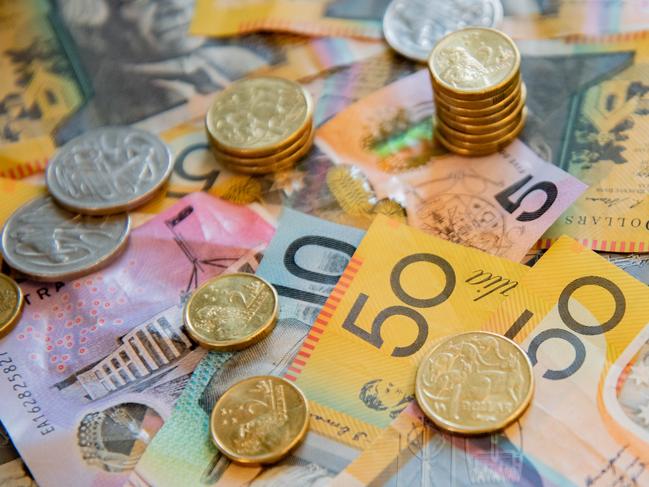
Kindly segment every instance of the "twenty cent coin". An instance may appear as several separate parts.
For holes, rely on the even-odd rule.
[[[310,94],[297,83],[285,79],[272,77],[258,77],[235,82],[217,95],[206,116],[206,128],[212,144],[220,151],[236,157],[261,157],[273,154],[289,146],[302,136],[312,122],[313,104]]]
[[[24,303],[22,291],[15,281],[6,275],[0,273],[0,337],[2,337],[12,330],[19,320]]]
[[[210,426],[212,439],[216,447],[227,457],[236,462],[248,464],[265,464],[277,462],[287,455],[304,437],[307,431],[309,419],[308,404],[304,395],[296,386],[284,379],[272,376],[257,376],[240,381],[227,390],[216,403],[211,415]]]
[[[500,0],[393,0],[388,7],[383,19],[383,29],[385,38],[393,49],[408,58],[425,63],[436,42],[448,33],[467,26],[475,26],[494,27],[502,21],[503,9]]]
[[[143,130],[129,127],[107,127],[88,132],[70,141],[59,150],[48,166],[46,174],[46,183],[51,194],[60,205],[72,211],[90,215],[105,215],[118,213],[135,208],[153,198],[170,176],[172,168],[171,153],[165,144],[157,137]]]
[[[36,199],[26,204],[13,213],[3,228],[1,238],[1,249],[7,263],[13,268],[39,281],[64,281],[73,279],[94,271],[106,265],[122,251],[125,247],[130,230],[130,219],[126,213],[107,217],[91,217],[69,212],[56,205],[50,196]]]
[[[451,336],[437,343],[422,359],[416,376],[416,399],[423,412],[439,427],[452,432],[464,434],[481,434],[493,432],[504,428],[518,418],[528,406],[531,400],[534,388],[532,366],[526,353],[514,342],[500,335],[487,332],[470,332]]]
[[[219,276],[208,281],[195,291],[185,306],[184,315],[184,322],[188,332],[201,346],[212,350],[225,351],[239,350],[258,342],[269,334],[275,326],[278,310],[278,297],[275,289],[265,280],[252,274],[242,273],[236,273]]]

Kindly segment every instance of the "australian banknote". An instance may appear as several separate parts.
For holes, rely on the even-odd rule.
[[[350,486],[367,485],[472,485],[476,483],[504,486],[588,485],[592,486],[643,485],[649,480],[647,443],[649,396],[647,330],[649,315],[645,305],[649,288],[604,259],[564,236],[543,256],[483,328],[510,336],[524,347],[534,366],[536,388],[530,409],[515,423],[501,433],[477,439],[459,437],[440,432],[426,420],[416,405],[411,405],[373,446],[355,460],[333,484]],[[497,387],[483,397],[485,404],[501,401]]]
[[[621,36],[587,40],[520,42],[519,46],[523,55],[522,73],[528,88],[527,104],[530,114],[522,139],[543,158],[552,162],[590,186],[547,232],[541,244],[546,248],[559,236],[566,234],[595,250],[618,252],[649,252],[649,195],[649,167],[644,152],[648,149],[644,136],[649,123],[647,104],[649,89],[643,74],[649,65],[649,51],[646,40],[647,33],[632,33]]]
[[[179,400],[173,413],[140,460],[131,479],[132,485],[215,485],[222,479],[230,463],[216,449],[209,438],[209,416],[216,401],[227,388],[238,380],[253,375],[281,375],[287,370],[305,338],[311,334],[311,326],[364,234],[361,230],[339,225],[286,209],[279,223],[277,232],[266,252],[256,273],[275,285],[280,298],[279,319],[275,331],[267,338],[246,350],[235,353],[211,352],[201,361]],[[270,472],[263,473],[267,477],[293,479],[296,483],[279,483],[279,485],[312,485],[298,481],[325,479],[342,470],[355,455],[357,450],[333,442],[316,434],[309,434],[306,442],[287,460]],[[256,469],[240,469],[252,479],[259,473]],[[235,476],[231,469],[228,475]]]
[[[304,391],[317,418],[312,418],[310,430],[362,450],[414,399],[414,378],[420,356],[432,341],[447,334],[476,328],[497,308],[528,270],[524,265],[434,237],[423,232],[383,216],[377,216],[333,291],[285,377],[293,381]]]
[[[0,343],[0,359],[2,368],[0,416],[19,451],[40,485],[122,485],[149,442],[169,415],[176,399],[204,352],[189,340],[182,327],[182,304],[191,292],[201,281],[230,269],[255,269],[258,253],[272,237],[275,229],[252,210],[198,193],[185,198],[132,233],[126,251],[107,269],[71,282],[48,284],[21,281],[26,303],[21,321]],[[84,242],[82,234],[78,236],[78,243],[67,234],[53,234],[54,243],[49,247],[36,243],[33,252],[64,252]]]
[[[518,39],[535,38],[548,38],[579,34],[595,35],[610,34],[644,30],[649,29],[649,7],[644,0],[621,0],[617,1],[597,0],[552,0],[548,1],[526,0],[503,0],[504,19],[500,27],[508,33]]]
[[[193,34],[208,36],[228,36],[246,32],[265,31],[293,32],[310,35],[319,35],[382,38],[381,21],[389,0],[262,0],[255,0],[243,2],[234,2],[226,0],[197,0],[195,13],[190,29]]]
[[[144,128],[157,132],[204,113],[214,93],[234,80],[252,72],[274,74],[295,79],[305,77],[373,55],[385,49],[380,43],[356,41],[342,38],[312,39],[294,36],[252,35],[221,40],[210,40],[188,35],[187,30],[194,6],[194,0],[145,0],[134,2],[115,2],[107,0],[27,0],[23,2],[2,2],[0,64],[3,74],[0,84],[0,176],[16,178],[41,171],[57,146],[85,130],[99,126],[140,122]]]
[[[565,209],[569,207],[585,189],[585,185],[573,176],[542,160],[522,142],[516,141],[502,151],[491,156],[471,159],[449,154],[433,138],[433,112],[432,90],[428,73],[423,70],[399,80],[360,100],[337,115],[318,130],[317,139],[324,151],[340,164],[350,164],[363,169],[379,195],[402,201],[407,210],[409,223],[440,237],[518,261]]]

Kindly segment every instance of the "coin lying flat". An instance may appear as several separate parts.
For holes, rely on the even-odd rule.
[[[494,106],[501,106],[506,104],[514,98],[520,90],[521,83],[520,76],[516,76],[511,83],[496,94],[492,94],[484,98],[468,100],[458,99],[453,97],[441,90],[436,90],[435,95],[435,99],[443,102],[449,106],[472,110],[484,110],[493,109]]]
[[[519,90],[516,90],[500,102],[488,108],[474,109],[469,109],[457,106],[449,105],[443,98],[436,94],[435,99],[435,104],[437,108],[447,116],[455,119],[459,121],[471,120],[465,123],[480,125],[493,123],[499,120],[507,114],[510,113],[519,102],[525,103],[527,94],[526,85],[522,83]]]
[[[302,136],[311,122],[313,113],[313,104],[310,94],[296,82],[274,77],[258,77],[235,82],[217,95],[206,116],[206,128],[212,144],[220,151],[235,157],[263,157],[285,149]]]
[[[0,273],[0,338],[9,333],[18,322],[21,315],[24,302],[23,294],[20,288],[14,280],[7,276]]]
[[[14,212],[3,227],[1,238],[1,251],[8,265],[34,279],[45,282],[70,280],[94,271],[106,265],[125,248],[130,230],[130,217],[124,214],[102,217],[84,216],[61,209],[50,196],[34,199]]]
[[[71,211],[89,215],[107,215],[123,212],[141,205],[154,197],[170,176],[172,169],[171,153],[165,144],[157,137],[143,130],[129,127],[107,127],[88,132],[72,140],[60,149],[47,167],[46,180],[49,191],[59,204]]]
[[[534,385],[532,366],[525,352],[514,342],[500,335],[487,332],[470,332],[451,336],[435,344],[421,361],[416,378],[416,399],[423,412],[439,427],[452,432],[464,434],[483,434],[500,430],[518,419],[528,406],[532,397]]]
[[[521,121],[521,117],[527,117],[527,109],[522,104],[519,109],[509,117],[507,117],[506,124],[487,133],[479,134],[471,134],[464,131],[453,128],[440,119],[436,120],[436,128],[442,132],[448,140],[456,140],[462,142],[466,142],[474,144],[486,144],[497,141],[513,132],[517,128]]]
[[[214,444],[225,456],[236,462],[247,464],[263,464],[274,463],[285,457],[305,437],[308,427],[309,417],[307,401],[301,390],[285,379],[273,376],[258,376],[242,380],[229,388],[216,403],[211,414],[210,424],[211,436]]]
[[[483,98],[491,93],[496,93],[506,86],[520,73],[520,52],[512,40],[505,34],[497,30],[481,27],[469,27],[448,34],[437,43],[430,55],[428,65],[437,88],[456,98],[475,99]]]
[[[236,273],[219,276],[208,281],[195,291],[185,306],[184,315],[185,326],[191,337],[205,348],[221,351],[230,351],[242,349],[256,343],[268,335],[275,326],[278,310],[278,297],[275,289],[265,280],[252,274],[242,273]]]
[[[383,19],[383,30],[385,38],[393,49],[408,58],[422,62],[426,61],[436,42],[445,35],[462,27],[473,25],[477,26],[494,27],[502,21],[503,9],[500,0],[393,0],[388,7]]]

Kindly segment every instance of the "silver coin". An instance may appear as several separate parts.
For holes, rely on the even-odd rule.
[[[437,41],[450,32],[469,26],[495,27],[502,21],[503,9],[500,0],[393,0],[388,7],[383,19],[383,29],[386,40],[394,50],[406,57],[418,61],[425,62]]]
[[[60,205],[72,211],[90,215],[105,215],[119,213],[139,206],[152,198],[170,176],[172,168],[171,154],[167,146],[157,137],[143,130],[129,127],[107,127],[88,132],[72,140],[60,149],[48,165],[46,176],[46,181],[50,192]]]
[[[130,217],[124,213],[112,216],[96,217],[72,213],[58,206],[49,195],[31,201],[14,212],[5,224],[0,239],[2,253],[8,265],[34,279],[47,282],[71,280],[94,271],[106,265],[125,248],[130,228]]]

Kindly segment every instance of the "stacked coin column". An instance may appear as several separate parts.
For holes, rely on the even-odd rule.
[[[476,27],[469,27],[449,34],[441,39],[432,50],[428,63],[436,107],[435,134],[440,143],[452,152],[466,156],[483,156],[496,152],[514,140],[523,129],[528,114],[525,107],[526,89],[520,74],[520,54],[514,42],[505,34],[495,29]]]

